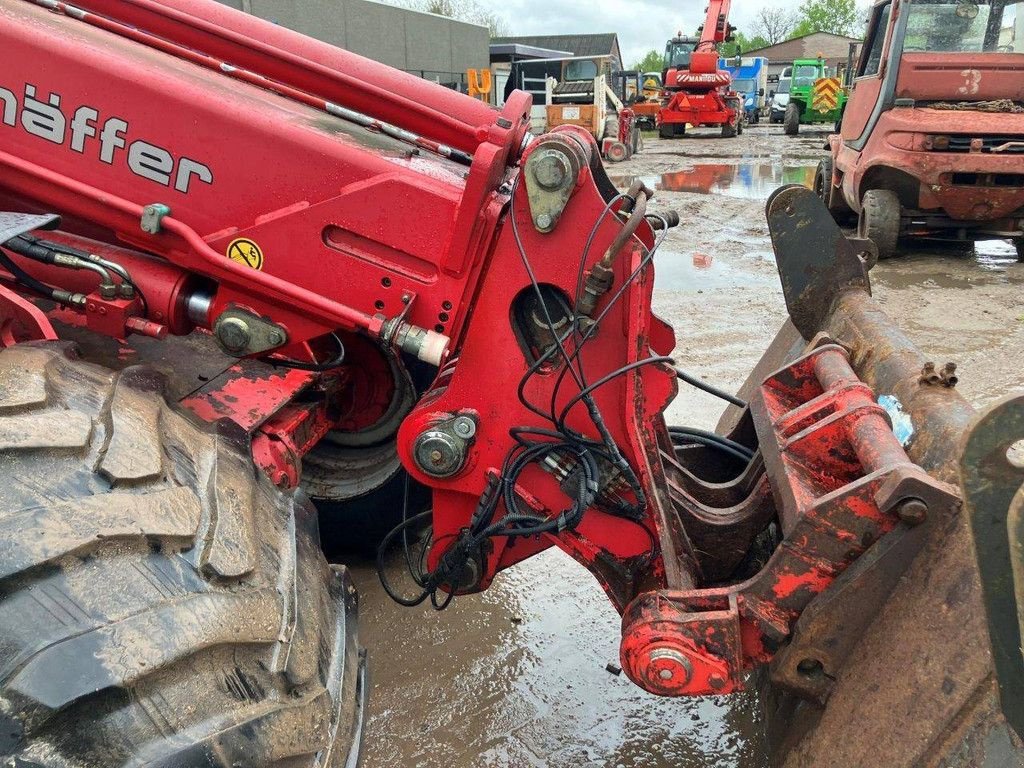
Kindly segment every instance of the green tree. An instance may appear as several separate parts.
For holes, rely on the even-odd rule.
[[[735,32],[731,41],[719,45],[719,52],[722,57],[733,57],[770,45],[764,37],[757,35],[749,38],[741,32]]]
[[[643,58],[638,61],[633,65],[633,69],[642,73],[656,71],[660,72],[663,68],[664,57],[663,53],[654,49],[647,52]]]
[[[858,34],[864,20],[855,0],[806,0],[798,12],[798,20],[790,35],[790,39],[817,32],[825,32],[834,34],[852,36]]]

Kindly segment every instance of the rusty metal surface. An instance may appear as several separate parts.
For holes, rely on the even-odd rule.
[[[622,666],[630,678],[649,691],[663,695],[724,693],[743,688],[743,670],[767,662],[791,639],[793,627],[802,612],[842,574],[911,515],[917,524],[931,516],[942,520],[959,501],[954,488],[933,479],[908,460],[872,390],[855,377],[843,348],[816,340],[810,352],[767,378],[749,404],[766,475],[770,479],[775,505],[758,502],[775,512],[785,539],[755,576],[738,583],[708,587],[705,573],[699,590],[659,590],[638,596],[623,613]],[[799,655],[783,670],[797,681],[790,687],[821,698],[828,692],[823,678],[834,676],[844,655],[804,644],[807,656]],[[689,504],[681,488],[671,487],[677,509],[699,551],[705,542],[693,534],[690,520],[700,508]],[[756,493],[737,506],[731,526],[723,526],[722,537],[727,541],[743,533],[732,527],[757,511],[749,506]],[[860,603],[861,627],[871,619],[889,590],[883,589],[874,599],[863,589]],[[889,588],[908,560],[889,561]]]
[[[885,766],[941,765],[947,756],[958,755],[962,764],[984,764],[987,754],[995,765],[1020,765],[1024,752],[998,714],[977,568],[965,518],[958,512],[928,531],[926,543],[835,677],[832,694],[823,710],[813,711],[781,695],[776,711],[789,714],[774,762],[795,768],[862,765],[866,754],[884,755]],[[849,350],[854,370],[876,393],[896,395],[918,431],[907,447],[909,457],[937,479],[955,483],[961,436],[975,415],[970,405],[951,387],[920,382],[926,358],[892,322],[864,289],[849,288],[817,302],[830,308],[814,332],[823,331]],[[833,251],[818,252],[813,274],[824,282],[832,269],[842,267]],[[818,213],[809,209],[814,229],[825,226],[823,205]]]
[[[993,657],[1003,711],[1018,735],[1024,734],[1024,660],[1021,649],[1024,632],[1024,455],[1009,455],[1015,443],[1024,439],[1024,396],[1012,396],[997,403],[980,415],[965,436],[960,466],[961,481],[964,492],[964,511],[970,523],[982,585]]]
[[[856,288],[871,293],[865,264],[813,192],[799,185],[788,185],[778,189],[767,201],[766,212],[785,299],[792,322],[808,341],[821,330],[836,297],[845,289]],[[823,259],[822,254],[829,254],[829,259]]]
[[[796,624],[792,641],[781,649],[771,663],[771,683],[801,697],[823,705],[831,694],[836,681],[836,670],[842,667],[864,630],[871,622],[926,539],[926,526],[912,527],[902,523],[872,547],[804,610]]]

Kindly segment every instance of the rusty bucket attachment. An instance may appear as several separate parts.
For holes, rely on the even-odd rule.
[[[1024,396],[1017,395],[998,402],[978,417],[965,436],[960,471],[964,497],[964,510],[971,527],[981,581],[993,657],[1003,713],[1018,735],[1024,735],[1024,610]]]
[[[846,238],[821,203],[807,188],[783,187],[768,200],[766,213],[790,318],[738,394],[748,407],[730,407],[719,424],[719,434],[756,434],[757,454],[745,486],[757,488],[755,472],[762,469],[782,541],[758,570],[734,583],[699,572],[693,589],[663,589],[640,594],[623,612],[622,667],[643,688],[662,695],[722,693],[749,685],[746,669],[768,663],[771,683],[769,730],[775,734],[775,761],[783,765],[859,765],[867,748],[883,750],[887,765],[911,766],[926,762],[936,734],[947,734],[973,756],[1002,720],[993,714],[991,676],[976,567],[966,528],[962,523],[957,482],[961,439],[975,412],[956,390],[955,364],[929,362],[872,298],[867,266],[874,262],[871,244]],[[685,463],[679,456],[679,470],[666,460],[670,495],[683,526],[700,551],[705,520],[691,520],[702,509],[685,501]],[[912,725],[913,737],[893,729],[893,714]],[[723,525],[716,539],[729,541]]]
[[[854,350],[865,347],[835,340],[828,328],[838,316],[845,323],[854,318],[845,306],[873,309],[866,264],[871,260],[870,245],[848,241],[811,191],[795,186],[781,189],[768,201],[767,214],[791,322],[741,393],[748,405],[736,421],[736,431],[748,422],[756,435],[759,466],[768,487],[782,542],[756,574],[732,585],[649,592],[636,597],[623,614],[622,668],[643,688],[662,695],[694,695],[729,692],[743,687],[745,669],[772,661],[773,681],[805,698],[823,703],[860,632],[869,624],[926,537],[914,530],[933,516],[945,520],[959,502],[955,487],[930,477],[906,453],[877,394],[895,395],[888,385],[878,392],[855,371]],[[688,497],[685,477],[667,460],[670,496],[697,550],[704,551],[705,520],[695,525],[691,518],[708,515]],[[913,348],[875,317],[875,327],[860,338],[874,351],[895,340],[894,348]],[[752,505],[764,503],[754,492],[727,511],[736,527],[754,517]],[[716,543],[731,540],[720,529]],[[707,577],[709,557],[699,563]]]
[[[791,322],[785,325],[758,369],[763,372],[822,336],[847,351],[853,372],[878,397],[890,396],[914,430],[903,447],[909,459],[950,492],[948,503],[930,506],[921,525],[910,515],[869,547],[800,614],[787,645],[773,659],[770,676],[775,685],[769,698],[769,730],[774,733],[774,762],[781,765],[843,766],[861,763],[868,751],[884,755],[887,766],[929,765],[937,754],[961,754],[964,764],[1020,764],[1024,753],[997,708],[978,571],[971,540],[953,485],[959,480],[962,441],[976,414],[956,390],[955,364],[928,360],[872,299],[865,266],[874,260],[862,242],[847,243],[823,205],[807,190],[787,186],[768,201],[767,214]],[[743,389],[751,392],[760,382],[753,376]],[[963,462],[977,466],[966,454]]]

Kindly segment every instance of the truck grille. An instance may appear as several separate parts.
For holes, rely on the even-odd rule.
[[[983,153],[1008,154],[1024,154],[1024,136],[1016,135],[995,135],[975,137],[968,135],[949,135],[949,148],[945,151],[967,153],[972,151],[972,141],[978,139],[981,143],[980,149],[973,150]]]
[[[1024,186],[1024,174],[1003,174],[985,173],[955,172],[949,175],[949,183],[956,186],[1008,187],[1020,188]]]

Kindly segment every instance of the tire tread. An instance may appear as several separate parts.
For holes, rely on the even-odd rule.
[[[282,493],[254,468],[242,435],[228,426],[200,426],[165,402],[162,379],[147,369],[128,368],[118,374],[77,360],[68,345],[50,342],[0,349],[0,472],[10,481],[0,484],[0,764],[63,768],[136,765],[211,766],[271,765],[310,766],[345,764],[349,747],[331,745],[334,732],[351,735],[353,689],[359,685],[359,670],[334,655],[352,651],[355,602],[345,571],[329,568],[319,548],[315,513],[305,496]]]

